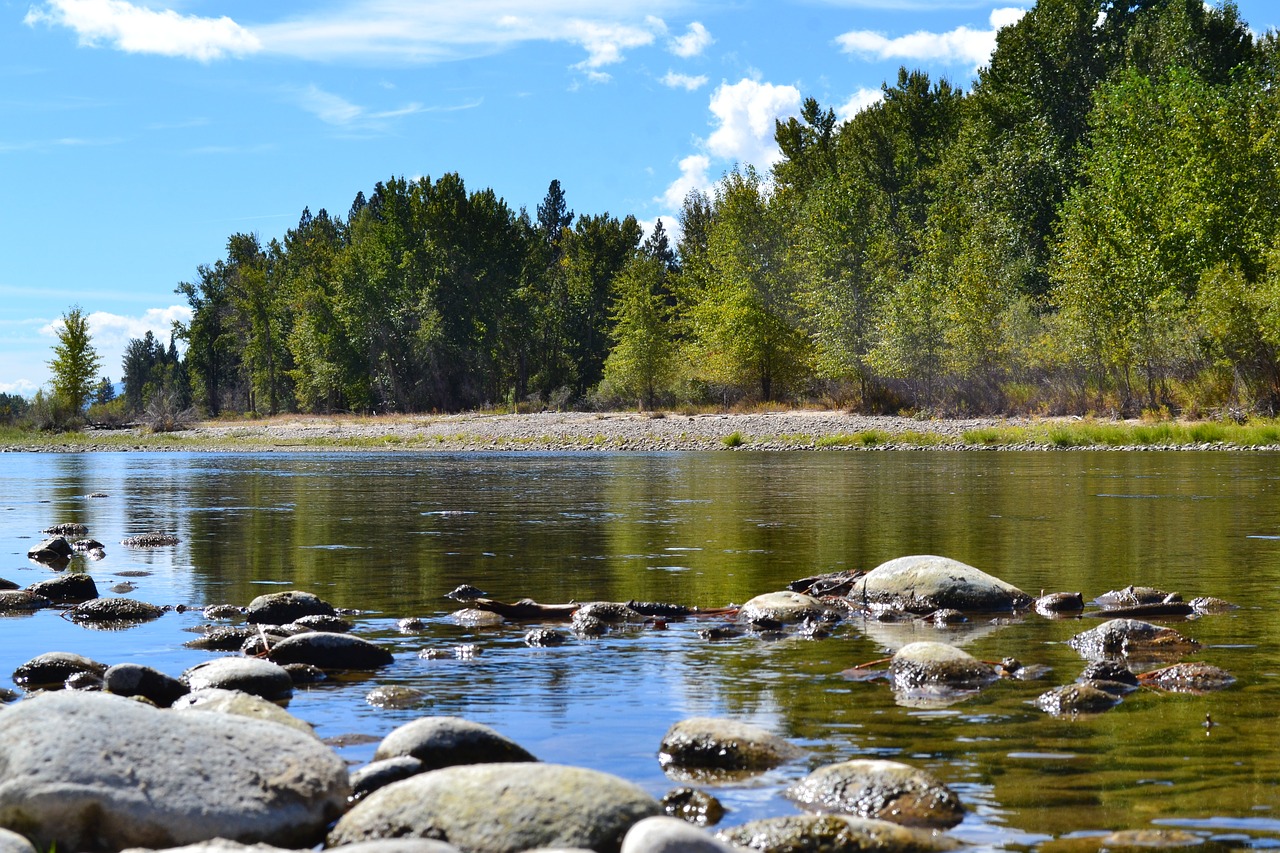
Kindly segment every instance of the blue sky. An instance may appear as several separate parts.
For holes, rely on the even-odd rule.
[[[344,215],[356,193],[394,175],[413,178],[457,171],[471,189],[491,187],[515,209],[535,209],[553,178],[560,180],[573,211],[672,221],[686,190],[708,186],[737,162],[767,168],[778,153],[772,141],[773,119],[794,114],[809,95],[846,116],[867,103],[902,64],[966,86],[991,52],[996,27],[1016,20],[1031,0],[540,0],[256,0],[0,0],[0,171],[6,189],[0,222],[0,392],[30,394],[47,384],[55,323],[72,304],[85,309],[105,373],[118,381],[123,346],[152,328],[166,342],[171,321],[189,316],[174,287],[222,256],[231,233],[257,232],[265,243],[295,225],[304,206]],[[1238,0],[1242,15],[1258,33],[1280,25],[1280,5],[1271,0]]]

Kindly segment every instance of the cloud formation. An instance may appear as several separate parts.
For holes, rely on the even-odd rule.
[[[668,47],[673,54],[682,58],[691,58],[702,54],[705,49],[715,42],[704,25],[699,22],[692,22],[685,34],[669,40]]]
[[[884,94],[883,89],[877,88],[859,88],[844,104],[834,107],[838,121],[847,121],[865,109],[882,101]]]
[[[708,78],[704,75],[693,76],[682,74],[669,70],[665,76],[660,79],[663,84],[671,88],[682,88],[688,91],[695,91],[708,83]]]
[[[105,43],[125,52],[154,54],[192,59],[207,62],[229,56],[240,56],[257,52],[263,47],[257,37],[228,17],[212,18],[184,15],[168,9],[158,11],[138,6],[124,0],[49,0],[41,6],[32,6],[23,20],[29,26],[40,24],[66,27],[76,32],[82,46],[97,46]]]
[[[990,28],[983,30],[962,26],[947,32],[938,33],[921,30],[907,35],[890,38],[879,32],[864,30],[850,31],[837,37],[836,42],[843,52],[877,60],[906,60],[961,65],[976,68],[986,63],[995,49],[997,32],[1003,27],[1018,21],[1028,11],[1021,8],[1000,8],[992,11],[989,16]]]

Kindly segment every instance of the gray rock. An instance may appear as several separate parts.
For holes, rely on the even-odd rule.
[[[142,696],[160,707],[168,707],[189,692],[189,687],[184,683],[150,667],[132,663],[122,663],[108,668],[103,676],[105,689],[114,694],[127,697]]]
[[[460,853],[458,849],[444,842],[425,839],[380,839],[341,848],[344,853]],[[221,838],[175,848],[170,848],[164,853],[302,853],[302,851],[290,850],[265,844],[244,844]],[[154,853],[146,848],[132,848],[121,853]]]
[[[278,705],[261,697],[240,691],[217,688],[206,688],[183,695],[170,706],[176,711],[203,711],[234,715],[285,725],[307,734],[314,735],[314,730],[310,724],[290,714]]]
[[[705,831],[677,818],[656,815],[637,822],[625,835],[620,853],[732,853],[737,849]]]
[[[35,847],[24,837],[15,832],[6,829],[0,828],[0,853],[37,853]]]
[[[9,613],[32,612],[39,609],[52,606],[52,602],[45,598],[24,590],[0,590],[0,613]]]
[[[1132,658],[1147,660],[1171,659],[1193,651],[1200,644],[1171,629],[1135,619],[1113,619],[1095,628],[1075,635],[1067,643],[1083,657],[1089,660]]]
[[[692,787],[682,787],[673,789],[665,794],[661,801],[665,814],[699,826],[715,826],[724,817],[724,808],[718,799],[706,792]]]
[[[245,610],[245,619],[251,623],[259,624],[282,625],[293,622],[303,617],[316,615],[337,616],[335,608],[315,595],[304,591],[293,590],[283,592],[266,594],[253,599]]]
[[[1077,592],[1070,593],[1064,592],[1044,594],[1034,601],[1034,609],[1043,615],[1050,616],[1061,614],[1076,614],[1084,609],[1083,593]]]
[[[268,652],[269,659],[279,664],[300,663],[313,665],[325,670],[364,670],[375,669],[393,663],[394,659],[390,652],[373,643],[351,635],[319,632],[310,632],[286,638],[275,644]]]
[[[561,645],[568,639],[564,633],[551,628],[535,628],[529,630],[524,637],[524,643],[531,647],[548,647]]]
[[[255,629],[240,626],[216,626],[199,637],[184,643],[184,647],[208,651],[239,651],[246,641],[258,634]]]
[[[40,531],[46,535],[62,537],[71,536],[86,536],[89,530],[88,526],[82,523],[60,523]]]
[[[380,789],[352,808],[337,824],[328,837],[329,847],[381,837],[442,837],[463,850],[490,853],[514,853],[540,847],[578,847],[609,853],[619,851],[626,832],[641,819],[661,813],[661,805],[639,787],[611,775],[587,769],[538,763],[460,765],[428,772]]]
[[[733,845],[767,851],[784,851],[790,853],[924,853],[956,849],[958,845],[954,840],[922,830],[909,828],[885,821],[837,815],[804,815],[759,820],[719,831],[716,837]]]
[[[420,718],[395,729],[384,738],[375,751],[374,760],[380,760],[403,756],[411,756],[422,762],[425,769],[430,770],[456,765],[493,763],[536,762],[536,758],[521,746],[487,726],[457,717],[447,716],[433,716]]]
[[[705,769],[739,771],[764,771],[804,755],[802,750],[784,739],[757,726],[732,720],[719,718],[695,717],[676,722],[665,734],[660,746],[659,761],[665,770]]]
[[[964,651],[942,643],[924,641],[908,644],[895,653],[890,664],[890,677],[895,690],[907,693],[919,691],[940,693],[976,691],[999,678],[994,668],[976,659]]]
[[[68,678],[78,673],[90,673],[100,677],[107,671],[107,665],[74,653],[64,652],[49,652],[40,655],[18,666],[13,673],[13,681],[26,690],[57,688],[62,686]]]
[[[1198,694],[1224,689],[1235,683],[1236,679],[1227,671],[1215,666],[1200,662],[1175,664],[1143,675],[1142,684],[1171,692]]]
[[[351,798],[353,802],[360,800],[377,790],[395,782],[401,781],[427,771],[423,762],[410,756],[401,756],[375,761],[353,772],[349,778],[352,791]]]
[[[629,624],[640,624],[645,622],[647,617],[626,604],[617,602],[597,601],[583,604],[574,611],[574,618],[592,618],[597,619],[611,626]]]
[[[300,617],[291,623],[313,631],[337,633],[346,633],[352,630],[352,624],[339,616],[331,615],[316,614]]]
[[[1036,700],[1037,707],[1054,716],[1075,716],[1083,714],[1098,714],[1110,709],[1121,701],[1119,696],[1092,683],[1085,682],[1057,687],[1040,695]]]
[[[835,813],[888,821],[907,826],[935,829],[948,829],[960,823],[964,816],[964,809],[958,797],[944,784],[930,773],[902,763],[884,760],[854,760],[820,767],[787,789],[784,795],[806,811],[817,813]]]
[[[74,552],[72,545],[65,537],[58,535],[44,540],[30,549],[27,554],[28,558],[42,563],[51,558],[58,560],[69,560]]]
[[[744,623],[769,623],[792,624],[809,619],[822,619],[829,609],[818,599],[802,593],[786,591],[761,594],[747,601],[739,610],[738,621]]]
[[[244,842],[261,841],[285,847],[307,847],[321,840],[326,825],[343,811],[349,791],[345,762],[316,739],[276,724],[217,714],[173,713],[105,693],[63,692],[42,694],[4,710],[0,722],[0,824],[27,835],[39,849],[80,850],[137,847],[166,848],[221,837]]]
[[[209,688],[218,688],[241,691],[273,701],[282,701],[292,697],[293,683],[288,672],[273,662],[253,658],[233,657],[223,657],[199,664],[184,672],[180,678],[194,691]]]
[[[122,545],[129,548],[146,549],[168,547],[179,544],[180,539],[176,535],[160,531],[131,535],[120,541]]]
[[[33,583],[26,589],[33,594],[45,598],[57,604],[77,604],[99,597],[95,581],[90,575],[79,572],[75,572]]]
[[[901,557],[884,563],[856,581],[848,596],[851,601],[884,606],[919,614],[925,614],[944,608],[970,612],[1008,611],[1025,608],[1032,604],[1032,597],[1021,590],[976,568],[952,559],[929,555]]]
[[[96,598],[81,603],[72,608],[68,613],[72,621],[83,624],[103,624],[136,623],[154,620],[164,614],[164,608],[130,598]]]
[[[402,685],[381,685],[372,689],[365,697],[366,702],[375,707],[391,709],[408,709],[423,706],[429,695],[423,690]]]

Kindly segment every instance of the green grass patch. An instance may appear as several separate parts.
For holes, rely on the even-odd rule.
[[[739,447],[745,444],[746,440],[740,431],[735,431],[721,439],[722,444],[727,448],[734,448]]]

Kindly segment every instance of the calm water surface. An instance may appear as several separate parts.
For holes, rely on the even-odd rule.
[[[1280,699],[1280,456],[1260,453],[927,452],[487,455],[279,454],[3,454],[0,466],[0,576],[25,585],[52,575],[24,558],[44,527],[77,520],[108,546],[106,560],[71,565],[92,572],[103,594],[127,572],[145,571],[130,596],[163,605],[243,604],[265,592],[299,587],[360,612],[357,631],[396,650],[396,664],[374,675],[333,681],[297,692],[289,707],[327,738],[355,734],[378,738],[419,714],[455,714],[493,726],[546,760],[615,772],[659,796],[674,786],[655,760],[658,744],[671,723],[692,715],[723,715],[759,724],[809,748],[811,758],[741,785],[710,788],[730,810],[726,824],[795,812],[778,792],[813,766],[860,756],[888,757],[928,768],[957,790],[971,814],[952,834],[975,846],[1005,849],[1097,849],[1106,831],[1157,828],[1190,829],[1215,847],[1280,847],[1280,749],[1276,713]],[[1075,720],[1049,718],[1031,704],[1039,693],[1076,678],[1084,663],[1064,642],[1099,620],[978,620],[957,630],[846,621],[827,639],[702,641],[694,620],[547,649],[525,647],[526,624],[474,630],[455,625],[445,591],[469,582],[504,600],[663,600],[710,608],[739,602],[815,572],[863,567],[914,553],[936,553],[968,562],[1032,593],[1082,590],[1087,598],[1133,583],[1233,600],[1241,609],[1174,625],[1205,645],[1196,657],[1235,673],[1237,685],[1206,697],[1139,692],[1105,715]],[[901,707],[884,682],[848,681],[840,671],[917,638],[945,639],[986,660],[1014,657],[1053,668],[1043,681],[1005,681],[946,709]],[[0,618],[0,687],[19,663],[48,650],[76,651],[107,663],[140,662],[176,675],[210,655],[181,648],[203,619],[192,611],[121,631],[88,630],[45,610],[32,616]],[[419,710],[380,710],[364,700],[374,685],[416,686],[430,697]],[[153,530],[177,532],[181,545],[147,552],[121,548],[123,536]],[[474,659],[422,659],[422,649],[452,650],[463,643],[479,647]],[[361,741],[338,749],[353,765],[369,761],[375,745]],[[407,615],[428,621],[425,634],[401,635],[394,623]]]

